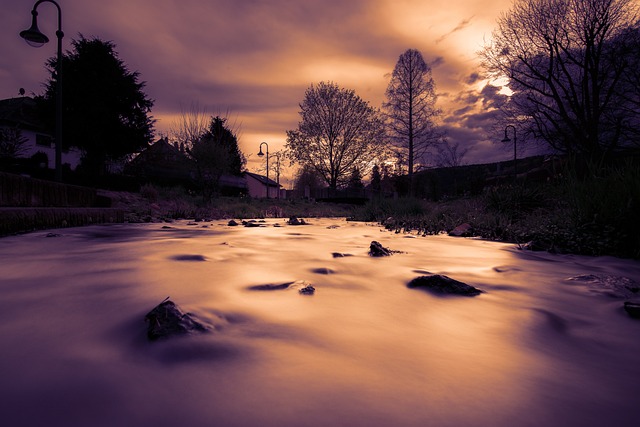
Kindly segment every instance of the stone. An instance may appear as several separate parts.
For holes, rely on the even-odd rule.
[[[182,254],[178,255],[175,255],[170,258],[177,261],[189,261],[202,262],[207,260],[205,256],[198,254]]]
[[[295,283],[296,282],[285,282],[287,283],[275,284],[268,284],[256,285],[248,287],[249,290],[256,291],[266,291],[281,290],[289,288],[291,285]]]
[[[304,287],[300,289],[299,288],[299,293],[305,295],[312,295],[315,293],[315,289],[312,285],[308,285]]]
[[[293,216],[291,216],[287,222],[288,225],[305,225],[307,224],[304,219],[298,219],[297,217]]]
[[[380,243],[376,241],[372,241],[370,245],[369,255],[373,257],[391,256],[392,252],[390,249],[383,247]]]
[[[193,318],[191,314],[182,312],[180,308],[172,301],[167,298],[161,303],[145,315],[145,320],[148,324],[147,336],[149,340],[154,341],[158,339],[187,334],[195,332],[205,332],[207,328]]]
[[[466,296],[476,296],[483,292],[482,291],[472,286],[443,275],[433,274],[435,275],[420,276],[410,281],[407,285],[410,288],[419,288],[438,294],[446,294]]]
[[[345,253],[333,252],[332,255],[333,258],[338,258],[354,256],[351,254]]]
[[[268,284],[256,285],[248,287],[247,289],[253,291],[272,291],[292,289],[297,289],[300,294],[305,295],[310,295],[315,293],[315,289],[310,283],[305,280],[300,280],[293,282],[288,282],[277,284]]]
[[[632,301],[626,301],[623,306],[625,310],[629,315],[631,317],[635,319],[640,319],[640,303],[630,302]]]
[[[236,226],[240,225],[233,219],[229,221],[227,225],[230,226]]]
[[[382,221],[381,224],[383,226],[387,229],[393,228],[395,225],[396,224],[396,220],[392,217],[388,217],[388,218]]]
[[[313,273],[318,274],[327,275],[334,274],[335,272],[335,271],[329,268],[323,267],[319,268],[315,268],[311,270]]]
[[[248,227],[261,227],[261,224],[254,220],[250,220],[248,221],[242,221],[243,226]]]
[[[473,230],[472,226],[468,223],[464,223],[459,225],[452,230],[448,233],[450,236],[459,237],[470,237],[472,234]]]

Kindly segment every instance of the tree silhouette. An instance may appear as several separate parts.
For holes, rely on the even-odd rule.
[[[204,199],[208,201],[216,194],[219,189],[220,178],[225,174],[234,175],[240,175],[246,163],[246,159],[239,148],[236,134],[227,127],[227,119],[217,116],[211,118],[209,129],[186,150],[191,159],[196,163],[196,180],[200,187]]]
[[[625,131],[637,124],[638,106],[631,101],[639,96],[638,85],[623,84],[628,75],[638,67],[638,37],[628,39],[622,36],[632,28],[638,28],[638,6],[634,0],[516,0],[511,9],[500,17],[491,42],[480,52],[490,77],[509,77],[509,87],[513,93],[506,105],[505,114],[513,121],[518,121],[525,134],[541,139],[558,151],[573,154],[587,154],[596,160],[628,142],[624,140]],[[631,43],[635,43],[635,54],[628,54],[632,49]]]
[[[305,194],[305,189],[307,188],[311,190],[319,188],[323,186],[324,179],[319,175],[313,167],[307,165],[300,168],[297,172],[294,181],[294,189],[301,194]]]
[[[138,151],[148,145],[152,139],[154,119],[149,115],[154,102],[142,91],[146,83],[138,81],[139,73],[130,71],[117,54],[114,43],[96,38],[86,39],[81,34],[79,39],[72,41],[73,50],[65,53],[62,58],[62,73],[64,77],[64,84],[62,89],[63,109],[63,141],[67,148],[71,146],[80,148],[83,152],[82,167],[85,172],[93,174],[104,174],[108,162]],[[45,85],[45,92],[41,99],[47,120],[52,124],[55,110],[57,57],[52,57],[46,64],[51,74],[51,78]]]
[[[13,127],[4,127],[0,128],[0,159],[14,159],[22,156],[27,150],[26,144],[29,140],[23,136],[20,128],[16,126]]]
[[[386,91],[387,100],[383,105],[389,137],[396,148],[399,156],[407,159],[407,167],[409,182],[409,193],[413,195],[413,176],[415,163],[421,161],[429,146],[438,140],[442,136],[438,133],[435,121],[442,111],[435,106],[437,99],[435,84],[431,72],[431,68],[427,65],[419,51],[414,49],[407,49],[399,58],[392,74],[391,80]]]
[[[345,185],[354,167],[363,172],[368,172],[378,157],[384,154],[383,139],[383,124],[378,112],[351,90],[340,88],[337,84],[321,82],[308,88],[300,107],[301,120],[298,125],[298,129],[287,131],[287,148],[289,157],[303,166],[312,167],[325,181],[332,190]]]

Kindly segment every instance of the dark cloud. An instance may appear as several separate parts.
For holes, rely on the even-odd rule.
[[[442,107],[452,134],[469,144],[479,144],[480,127],[491,118],[487,112],[498,107],[502,96],[490,87],[479,92],[472,87],[482,82],[473,47],[482,42],[483,32],[479,28],[495,19],[500,8],[496,3],[508,5],[510,0],[495,0],[487,5],[468,0],[452,4],[447,0],[435,0],[426,4],[420,0],[408,0],[401,5],[391,0],[333,0],[315,1],[281,0],[266,1],[236,0],[175,0],[90,2],[85,0],[61,1],[65,50],[78,34],[113,41],[122,60],[146,82],[146,91],[155,102],[153,114],[158,120],[158,132],[166,132],[171,121],[184,107],[196,102],[214,112],[230,111],[243,126],[241,148],[249,154],[263,138],[269,137],[277,148],[285,142],[285,131],[297,125],[299,104],[308,85],[325,79],[352,89],[375,107],[381,106],[389,77],[400,54],[410,48],[418,49],[432,68]],[[4,41],[0,63],[0,98],[16,96],[21,86],[29,93],[42,93],[42,83],[48,78],[43,63],[55,54],[55,42],[40,49],[29,48],[17,35],[30,25],[30,10],[35,1],[6,2],[0,15],[0,38]],[[51,4],[43,3],[38,8],[40,29],[55,41],[56,10]]]

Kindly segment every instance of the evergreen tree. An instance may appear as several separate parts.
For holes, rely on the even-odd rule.
[[[212,117],[209,129],[194,142],[192,146],[187,148],[187,152],[196,165],[196,179],[206,201],[210,200],[218,191],[220,187],[220,179],[224,174],[235,175],[240,175],[247,161],[238,146],[237,136],[226,126],[227,118]]]
[[[153,118],[149,115],[154,102],[142,91],[146,83],[138,81],[140,73],[129,71],[126,65],[118,56],[114,43],[96,38],[87,39],[81,35],[79,39],[72,41],[73,49],[62,56],[63,145],[67,148],[72,146],[79,148],[83,151],[82,167],[89,174],[104,174],[108,162],[139,151],[151,142],[153,135]],[[53,129],[56,92],[56,73],[57,57],[48,60],[47,66],[52,76],[45,85],[45,93],[40,99],[46,119]]]

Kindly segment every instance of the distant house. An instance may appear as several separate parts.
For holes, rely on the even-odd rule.
[[[124,167],[124,174],[135,176],[142,181],[166,185],[184,185],[188,187],[196,185],[195,164],[186,154],[168,142],[168,138],[161,138],[139,154]],[[244,176],[222,175],[218,183],[219,191],[224,195],[247,194],[247,184]]]
[[[45,163],[44,166],[50,169],[55,169],[55,144],[51,130],[46,127],[38,117],[36,109],[36,102],[32,97],[23,97],[0,100],[0,130],[12,132],[18,131],[21,137],[25,140],[16,158],[31,158],[40,153],[40,161]],[[73,148],[62,152],[62,165],[67,164],[71,170],[75,170],[81,161],[81,151]]]
[[[286,192],[280,191],[280,185],[271,179],[268,179],[264,176],[249,172],[244,172],[243,174],[246,180],[249,196],[256,198],[277,198],[280,192],[280,198],[286,198]]]
[[[136,176],[142,181],[147,181],[162,184],[185,184],[190,182],[194,179],[192,161],[181,151],[169,143],[166,138],[161,138],[140,153],[124,167],[124,173],[128,175]]]

